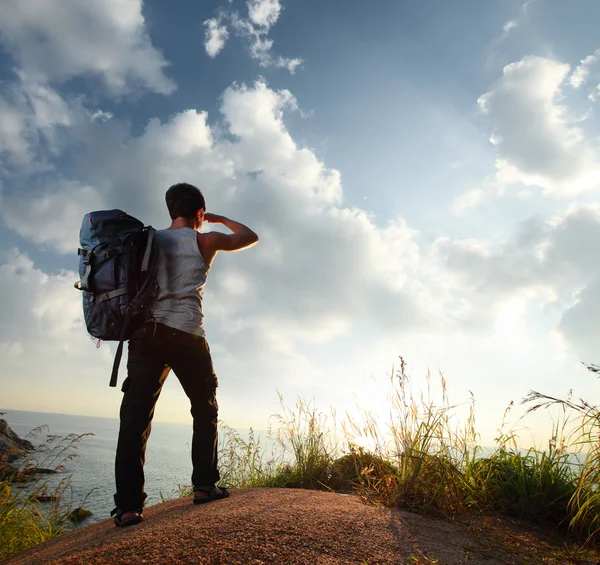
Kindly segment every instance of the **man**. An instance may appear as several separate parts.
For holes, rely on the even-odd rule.
[[[115,465],[116,481],[115,508],[112,513],[117,526],[128,526],[141,522],[145,498],[143,470],[146,446],[156,403],[168,373],[172,369],[190,400],[193,423],[192,451],[194,503],[203,503],[229,496],[227,489],[215,486],[220,477],[217,467],[217,413],[216,389],[218,385],[203,327],[202,297],[210,267],[218,251],[236,251],[254,246],[260,238],[245,225],[206,211],[205,200],[199,189],[184,182],[170,187],[166,194],[166,202],[172,222],[170,228],[156,231],[158,250],[158,296],[152,311],[150,320],[134,333],[129,342],[128,375],[121,388],[124,394],[120,411],[120,427]],[[223,224],[234,233],[228,234],[216,232],[198,233],[204,221]]]

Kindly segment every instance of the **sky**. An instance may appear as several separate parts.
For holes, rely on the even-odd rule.
[[[517,404],[531,389],[555,396],[575,395],[598,402],[598,383],[582,364],[599,362],[600,269],[596,250],[600,235],[600,44],[597,33],[600,5],[594,0],[566,3],[554,0],[421,2],[384,0],[374,3],[329,0],[161,1],[0,0],[0,319],[0,408],[117,417],[122,394],[108,385],[115,344],[96,345],[84,328],[80,293],[75,288],[79,229],[85,212],[118,208],[161,230],[170,224],[163,197],[170,184],[188,181],[203,190],[209,211],[240,221],[259,233],[260,244],[239,253],[220,253],[213,264],[204,296],[205,328],[219,382],[220,418],[231,427],[263,429],[280,408],[278,392],[290,408],[300,397],[324,412],[371,411],[385,426],[392,368],[405,358],[416,395],[425,388],[427,371],[431,371],[434,400],[439,398],[439,371],[447,381],[451,401],[463,409],[471,394],[475,398],[477,428],[485,444],[494,439],[508,404],[515,402],[514,419],[524,411]],[[156,421],[190,423],[188,400],[172,374],[157,405]],[[547,413],[528,418],[524,440],[545,441],[550,430]]]

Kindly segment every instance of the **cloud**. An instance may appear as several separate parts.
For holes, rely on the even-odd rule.
[[[507,37],[510,32],[517,27],[518,27],[518,21],[516,20],[511,20],[507,22],[506,22],[503,27],[503,39]]]
[[[19,110],[2,97],[0,97],[0,154],[5,153],[11,154],[16,161],[21,163],[29,159],[29,150],[28,143],[26,139],[26,124],[23,116]]]
[[[206,51],[209,56],[214,58],[224,47],[229,35],[226,26],[220,24],[218,20],[214,18],[204,21],[204,24],[207,28],[205,34],[205,41],[204,45]]]
[[[238,346],[252,328],[259,328],[267,354],[261,362],[265,371],[272,370],[286,359],[303,371],[308,361],[296,352],[297,343],[317,344],[342,338],[365,326],[384,333],[459,331],[469,333],[492,332],[494,320],[516,299],[528,302],[537,296],[548,302],[563,300],[567,309],[570,295],[588,274],[575,258],[584,256],[576,250],[583,240],[569,244],[570,225],[584,226],[585,211],[572,211],[551,221],[531,220],[499,251],[479,241],[440,238],[429,251],[417,245],[418,233],[400,217],[386,226],[377,226],[367,211],[343,206],[341,173],[325,166],[311,150],[297,145],[283,121],[286,113],[299,110],[291,91],[271,89],[263,80],[250,86],[234,84],[223,92],[220,124],[210,125],[208,113],[189,108],[163,122],[152,118],[140,135],[134,136],[126,125],[116,120],[73,120],[72,129],[79,156],[78,180],[56,180],[30,192],[13,187],[5,192],[2,205],[7,224],[24,237],[66,253],[72,252],[83,212],[111,204],[159,227],[165,223],[164,189],[181,179],[197,184],[205,193],[208,209],[246,222],[261,235],[261,244],[247,253],[219,258],[210,274],[221,283],[206,290],[207,310],[217,314],[206,323],[224,351]],[[468,207],[482,195],[476,191],[462,205]],[[485,101],[491,113],[497,110],[497,98]],[[596,238],[593,216],[587,241]],[[513,82],[492,90],[503,94]],[[253,348],[248,348],[246,362],[251,362]],[[247,353],[240,347],[240,360]]]
[[[91,113],[90,118],[93,122],[94,121],[98,120],[104,122],[111,120],[114,116],[111,112],[105,112],[101,110],[97,110],[97,111]]]
[[[39,190],[27,190],[24,186],[9,195],[0,194],[0,202],[3,216],[6,226],[25,238],[43,247],[51,247],[62,253],[76,254],[79,244],[78,237],[82,218],[86,212],[105,208],[105,202],[97,190],[89,186],[83,186],[76,182],[65,181],[42,186]],[[21,197],[25,191],[26,197]]]
[[[269,29],[278,21],[282,9],[279,0],[249,0],[247,4],[248,10],[248,17],[242,17],[237,11],[223,9],[218,19],[213,18],[204,22],[207,27],[206,34],[205,47],[209,56],[214,57],[223,49],[225,42],[229,35],[225,26],[221,24],[222,20],[229,20],[234,34],[247,42],[250,55],[262,67],[272,67],[285,68],[293,75],[303,62],[302,58],[289,58],[281,56],[274,56],[271,51],[274,41],[268,38]]]
[[[276,23],[281,13],[281,6],[279,0],[250,0],[247,2],[250,20],[256,25],[261,26],[267,29]]]
[[[41,341],[45,338],[50,341],[57,339],[62,341],[67,346],[68,340],[82,330],[82,317],[79,304],[75,305],[69,298],[73,295],[73,282],[78,278],[75,273],[66,271],[55,275],[49,275],[36,268],[30,258],[15,248],[8,253],[3,253],[0,257],[0,294],[3,298],[0,302],[0,342],[20,343]]]
[[[440,238],[431,248],[421,243],[421,234],[401,217],[380,226],[366,210],[344,205],[341,174],[293,139],[286,125],[287,113],[300,111],[291,91],[272,89],[262,79],[251,85],[234,84],[222,94],[220,116],[188,108],[164,120],[151,119],[139,133],[117,118],[92,120],[92,112],[77,112],[71,101],[69,106],[71,146],[61,147],[65,151],[76,149],[76,165],[70,168],[71,179],[52,173],[11,182],[3,193],[2,209],[13,230],[41,246],[73,254],[82,214],[96,207],[118,207],[160,228],[169,225],[163,198],[167,186],[181,180],[198,184],[205,194],[208,210],[236,219],[255,229],[262,239],[259,245],[240,254],[220,254],[212,267],[205,295],[206,328],[220,380],[225,419],[238,417],[250,397],[257,417],[263,418],[277,400],[264,394],[280,387],[290,397],[332,390],[332,382],[366,387],[360,373],[389,362],[392,354],[421,351],[422,356],[467,356],[493,339],[525,354],[530,350],[518,340],[527,335],[524,319],[540,302],[561,314],[574,306],[574,297],[594,275],[593,253],[580,250],[600,235],[594,207],[573,208],[561,216],[527,221],[502,247],[486,241]],[[24,310],[14,337],[0,331],[0,351],[9,362],[7,366],[36,388],[45,367],[56,364],[76,395],[100,397],[107,407],[116,404],[105,385],[112,357],[105,345],[98,354],[88,339],[80,317],[81,297],[72,287],[75,273],[48,274],[17,251],[0,266],[0,310],[4,321]],[[96,381],[82,383],[80,366],[92,366]],[[578,337],[561,328],[567,342],[575,347]],[[176,390],[172,407],[186,401]],[[98,409],[81,403],[74,411]],[[46,340],[37,340],[46,328]],[[335,382],[329,374],[335,364]],[[485,360],[487,349],[477,357]]]
[[[72,112],[67,102],[54,90],[48,86],[32,79],[22,72],[18,72],[18,80],[5,88],[4,96],[0,96],[0,147],[4,152],[4,165],[20,167],[31,165],[41,145],[50,153],[56,155],[60,150],[59,130],[72,124]]]
[[[474,188],[460,195],[454,199],[452,207],[453,214],[459,215],[463,214],[469,210],[474,208],[484,199],[486,194],[484,190],[480,188]]]
[[[120,208],[160,227],[165,221],[164,192],[171,183],[184,179],[199,185],[205,194],[208,209],[246,222],[261,235],[261,245],[233,259],[225,255],[217,261],[210,275],[223,283],[206,292],[207,309],[215,308],[219,311],[211,330],[225,347],[238,341],[249,328],[262,328],[266,348],[276,364],[294,351],[294,341],[317,343],[332,340],[367,322],[386,332],[402,318],[405,331],[425,323],[428,298],[415,280],[420,267],[416,233],[401,220],[379,229],[364,210],[343,207],[340,173],[325,166],[310,149],[297,146],[285,126],[283,113],[297,109],[297,103],[289,91],[273,91],[261,80],[251,86],[238,85],[228,88],[222,96],[223,135],[209,125],[207,113],[189,109],[164,122],[151,119],[142,134],[136,137],[115,120],[88,122],[74,127],[82,168],[79,179],[47,185],[37,193],[14,189],[4,197],[5,222],[22,236],[66,253],[72,252],[83,213],[104,204]]]
[[[365,210],[343,207],[340,172],[327,167],[311,150],[298,146],[285,126],[285,113],[297,111],[297,102],[288,90],[275,91],[262,80],[250,86],[233,85],[222,95],[221,122],[211,126],[206,112],[188,109],[164,121],[152,119],[141,133],[134,136],[127,125],[114,118],[108,121],[74,119],[71,131],[79,165],[70,181],[45,175],[42,183],[34,174],[28,188],[13,183],[3,194],[2,209],[9,227],[36,244],[73,255],[83,213],[97,207],[118,207],[160,228],[169,223],[163,199],[167,186],[182,179],[196,184],[204,191],[208,209],[246,223],[261,235],[261,245],[240,254],[220,254],[212,268],[205,296],[206,327],[222,383],[222,399],[251,397],[258,381],[269,392],[283,386],[288,394],[305,394],[326,381],[326,369],[313,361],[304,349],[349,336],[358,328],[369,328],[370,335],[406,333],[430,323],[426,313],[431,296],[416,279],[422,270],[416,233],[401,218],[379,229]],[[25,356],[29,342],[6,339],[0,342],[22,374],[33,375],[40,368]],[[79,310],[81,298],[72,288],[73,279],[68,281],[70,292],[54,299]],[[19,308],[38,308],[39,303],[6,293],[0,300],[19,300]],[[264,394],[255,403],[268,411],[276,399],[267,399]],[[67,354],[60,364],[67,373],[77,358]],[[90,343],[80,353],[89,361],[96,352]],[[108,353],[96,371],[106,371],[111,361]],[[21,276],[32,276],[37,270],[32,264]],[[27,314],[24,325],[38,323]],[[57,342],[48,336],[45,348]],[[105,387],[105,378],[100,378],[96,387]],[[40,289],[40,301],[46,294],[44,287]],[[82,338],[86,329],[79,327]]]
[[[109,2],[81,2],[73,0],[4,0],[3,5],[3,16],[0,20],[0,37],[10,50],[21,69],[36,82],[65,81],[75,76],[90,74],[100,76],[109,90],[116,94],[124,94],[140,87],[163,94],[170,94],[175,88],[175,84],[163,73],[168,64],[162,55],[152,44],[147,32],[142,10],[142,0],[116,0]]]
[[[0,253],[0,354],[3,360],[3,402],[7,405],[46,411],[63,411],[91,415],[118,415],[118,400],[115,396],[115,390],[107,387],[113,355],[107,344],[97,350],[86,331],[83,320],[80,293],[73,288],[73,284],[79,277],[74,271],[66,270],[53,274],[42,271],[26,254],[16,249]]]
[[[515,298],[522,301],[523,315],[537,308],[540,313],[552,314],[557,320],[555,328],[573,350],[583,357],[593,359],[600,333],[595,327],[594,318],[600,307],[600,268],[596,259],[593,242],[600,240],[600,207],[596,205],[570,205],[565,212],[554,216],[534,218],[522,223],[507,241],[498,246],[492,246],[490,242],[441,238],[436,245],[436,254],[446,269],[443,289],[461,308],[445,308],[462,330],[482,334],[492,331],[494,320]]]
[[[572,123],[566,108],[560,102],[560,90],[569,72],[569,66],[551,59],[529,56],[504,68],[502,78],[496,82],[488,92],[479,98],[478,103],[481,110],[491,123],[493,130],[490,140],[497,152],[498,181],[504,184],[522,183],[528,186],[538,186],[543,188],[547,194],[554,196],[574,195],[597,187],[600,180],[600,168],[597,151],[585,138],[583,131]]]
[[[563,314],[559,329],[567,341],[574,346],[584,360],[594,363],[598,363],[598,354],[597,345],[600,338],[600,330],[598,326],[598,315],[600,304],[600,276],[596,276],[584,289],[574,295],[574,304]]]
[[[597,49],[593,54],[586,57],[580,62],[580,65],[575,68],[569,79],[570,84],[573,88],[577,88],[581,87],[588,77],[590,73],[590,67],[595,64],[600,60],[600,49]]]
[[[498,54],[498,50],[500,46],[526,19],[529,15],[533,4],[535,0],[527,0],[521,7],[518,16],[505,22],[502,27],[502,32],[498,37],[494,38],[486,50],[487,55],[486,60],[486,65],[490,65],[495,59]]]

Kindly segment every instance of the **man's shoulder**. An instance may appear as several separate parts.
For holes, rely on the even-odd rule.
[[[197,241],[199,250],[202,256],[209,266],[211,264],[216,254],[214,243],[214,236],[212,232],[208,232],[204,233],[197,233]]]

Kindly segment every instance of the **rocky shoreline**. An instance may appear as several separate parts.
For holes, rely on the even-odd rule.
[[[9,480],[15,483],[24,483],[33,480],[39,475],[48,475],[57,473],[57,469],[51,469],[38,466],[35,460],[31,461],[27,459],[31,453],[35,453],[35,448],[33,444],[26,439],[21,438],[11,429],[6,420],[0,418],[0,480]]]
[[[24,457],[29,453],[35,449],[32,443],[25,439],[20,438],[9,426],[6,420],[0,418],[0,458],[6,458],[6,461],[11,462],[22,457]]]

